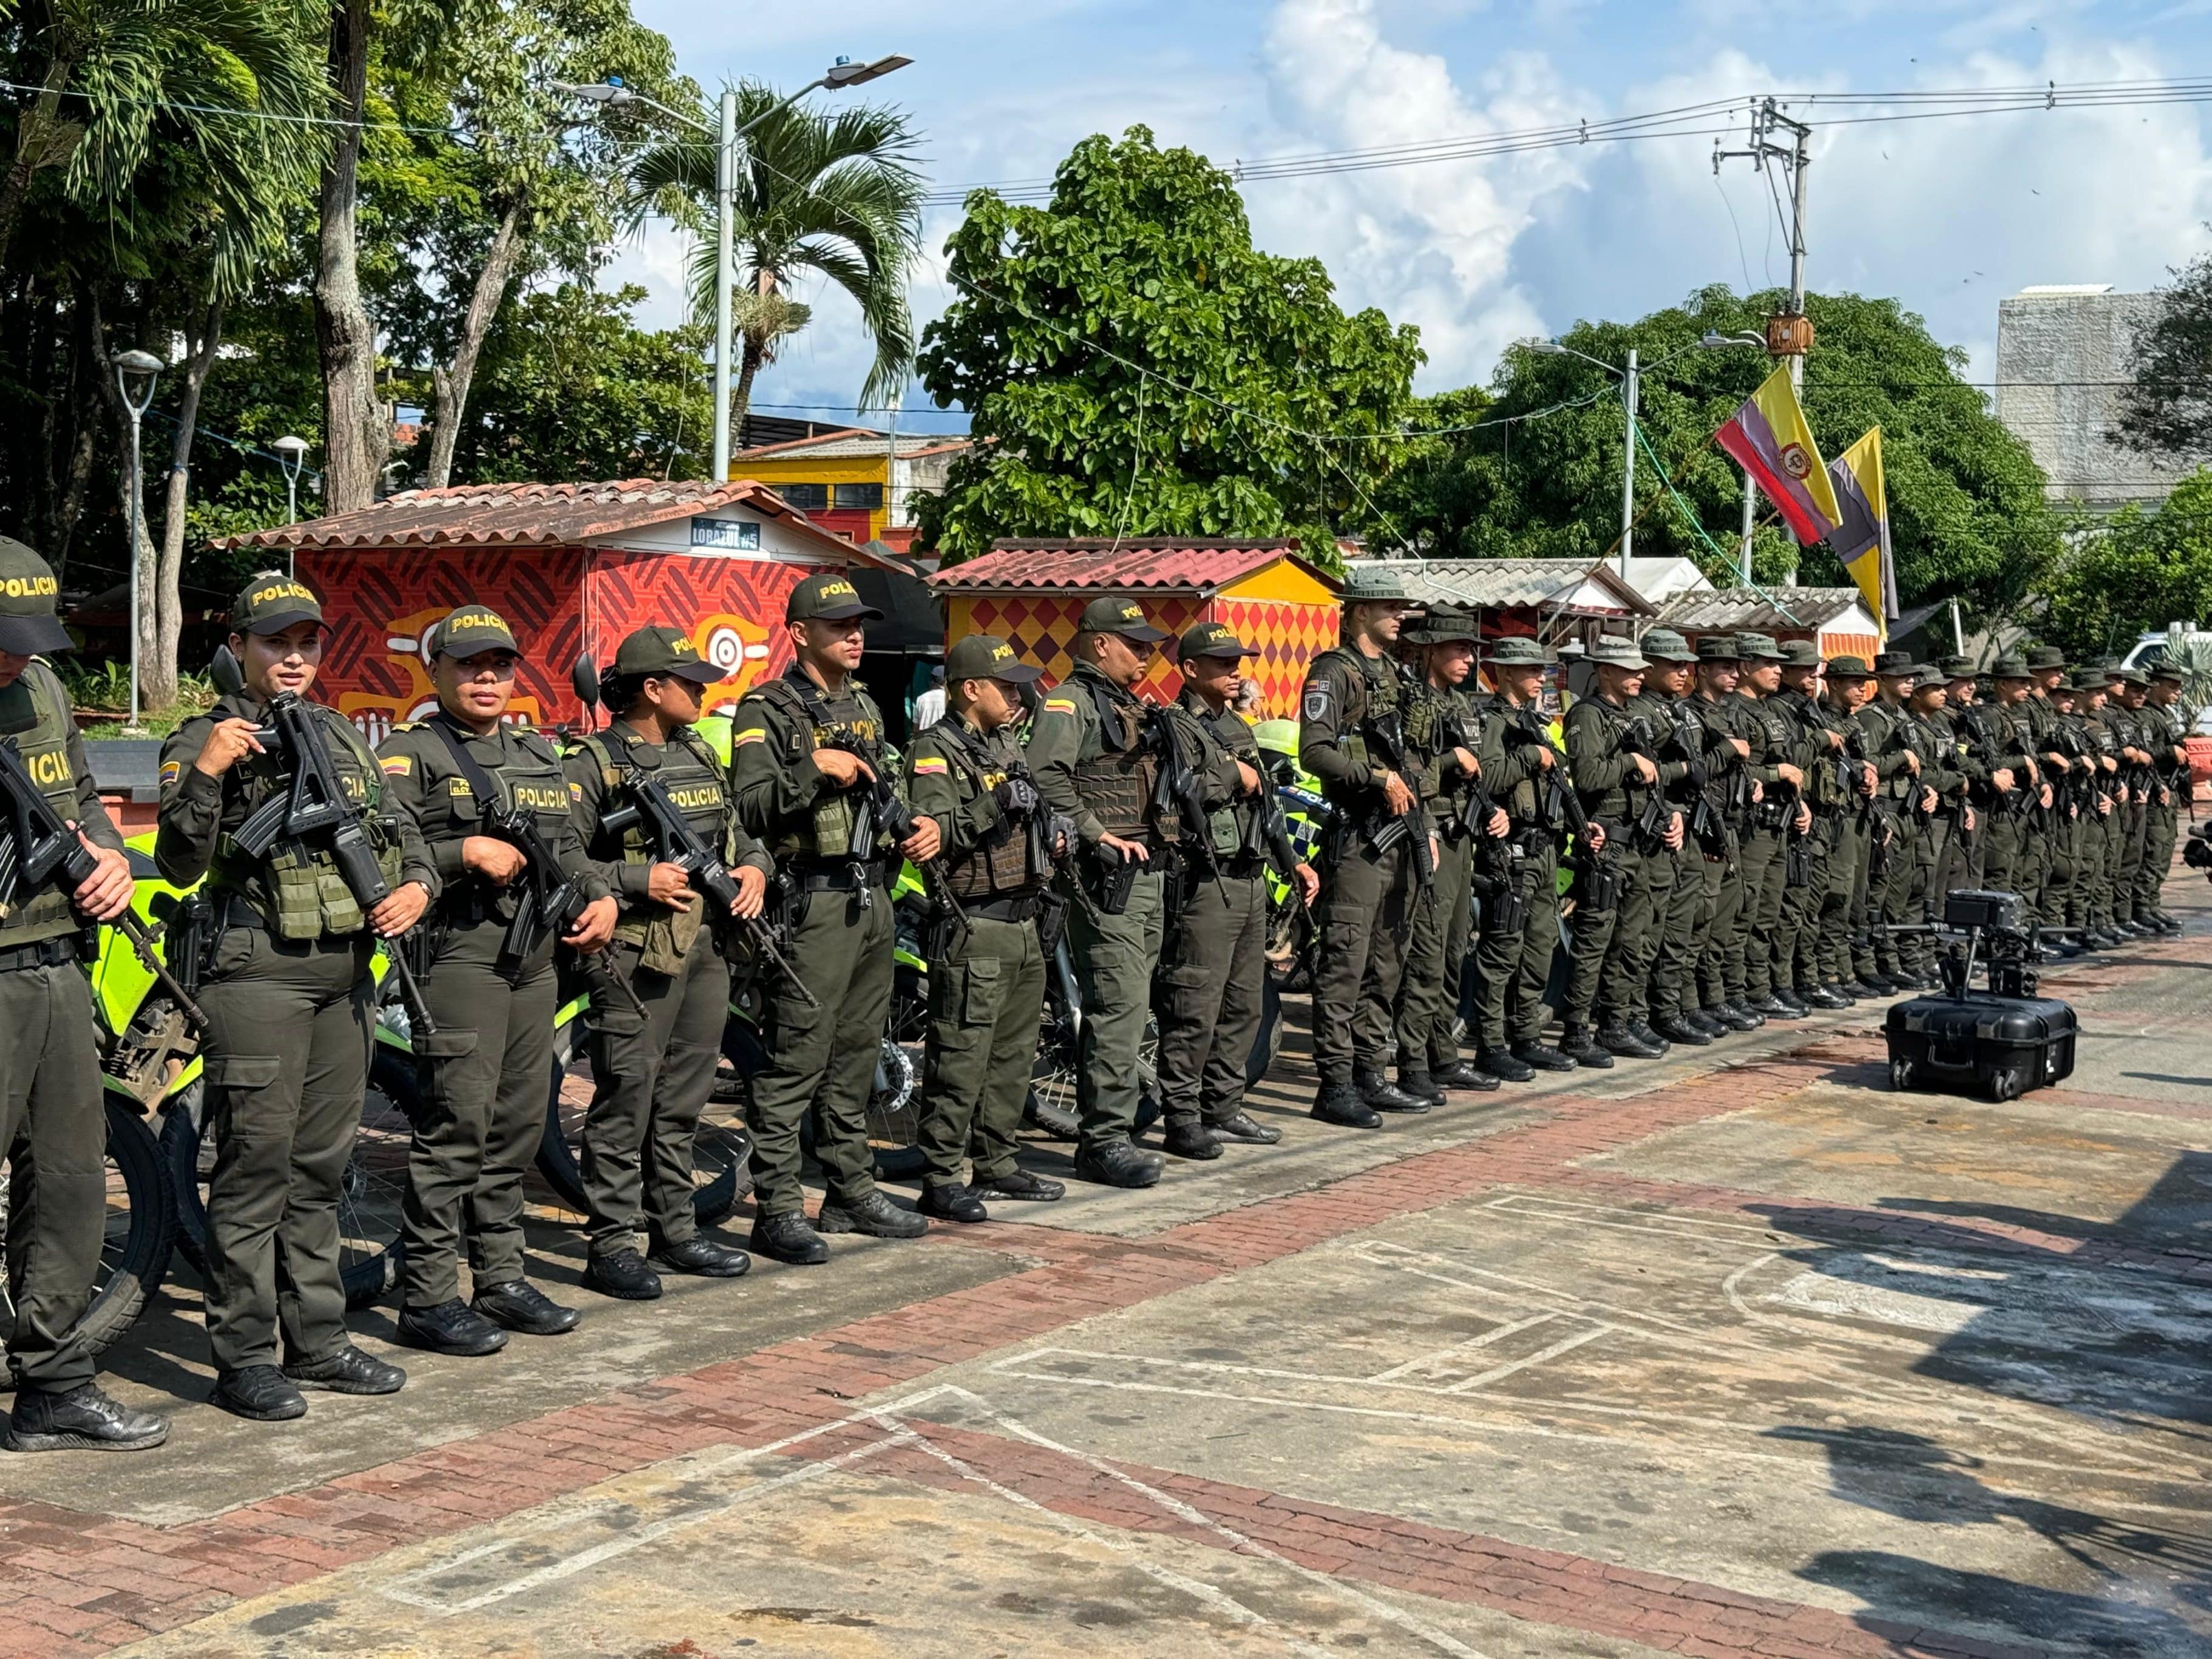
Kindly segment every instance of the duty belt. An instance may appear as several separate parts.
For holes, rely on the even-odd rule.
[[[34,942],[0,952],[0,972],[27,970],[45,967],[55,967],[80,963],[78,935],[73,933],[48,939]]]
[[[829,890],[854,891],[859,886],[852,864],[842,861],[833,865],[800,861],[793,868],[793,880],[799,890],[809,892]],[[867,884],[874,888],[887,885],[885,867],[880,860],[870,860],[866,866]]]
[[[1005,923],[1022,923],[1034,919],[1038,914],[1040,896],[1035,893],[977,901],[963,901],[963,908],[968,915]]]

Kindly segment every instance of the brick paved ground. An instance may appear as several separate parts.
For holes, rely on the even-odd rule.
[[[169,1447],[142,1459],[0,1459],[0,1653],[559,1653],[1195,1652],[1787,1656],[2212,1652],[2204,1424],[2212,1420],[2212,1038],[2200,1019],[2212,915],[2178,882],[2191,935],[2053,976],[2087,1028],[2077,1077],[2013,1106],[1889,1091],[1868,1010],[1547,1089],[1477,1098],[1363,1138],[1308,1124],[1297,1053],[1262,1094],[1285,1143],[1174,1170],[1159,1194],[1102,1194],[901,1248],[843,1241],[830,1268],[694,1285],[651,1309],[590,1307],[585,1331],[476,1363],[405,1356],[415,1379],[395,1401],[317,1401],[303,1424],[256,1428],[185,1405]],[[186,1275],[117,1361],[125,1392],[168,1405],[197,1394],[196,1300]],[[532,1236],[550,1283],[574,1278],[574,1237],[550,1225]],[[372,1347],[388,1310],[357,1322]]]

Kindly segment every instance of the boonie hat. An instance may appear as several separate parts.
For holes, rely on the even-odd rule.
[[[2133,688],[2147,687],[2149,683],[2149,676],[2139,668],[2123,667],[2114,672],[2111,678],[2115,683],[2121,683]]]
[[[612,672],[621,677],[672,675],[702,685],[727,678],[726,671],[701,655],[689,636],[675,627],[649,626],[635,630],[623,639],[618,648]]]
[[[1696,647],[1698,659],[1701,662],[1736,661],[1738,658],[1735,637],[1729,634],[1712,634],[1700,636]]]
[[[1954,680],[1975,678],[1978,670],[1972,658],[1962,654],[1951,654],[1941,658],[1939,665],[1947,679]]]
[[[2039,646],[2030,649],[2026,654],[2027,665],[2032,670],[2036,671],[2054,668],[2066,668],[2068,665],[2063,649],[2051,646]]]
[[[1608,636],[1600,639],[1589,653],[1589,659],[1595,664],[1624,669],[1642,670],[1649,665],[1634,641],[1623,638]]]
[[[1020,660],[1011,644],[1000,636],[988,634],[972,634],[955,641],[947,652],[944,672],[947,683],[986,678],[1018,684],[1036,680],[1043,671]]]
[[[1155,645],[1169,637],[1165,631],[1148,624],[1141,607],[1132,599],[1105,595],[1090,602],[1083,611],[1079,625],[1079,632],[1117,635],[1129,641]]]
[[[1783,660],[1783,653],[1772,636],[1761,633],[1746,631],[1735,635],[1735,653],[1741,660]]]
[[[56,616],[59,584],[51,567],[33,548],[12,538],[0,537],[0,650],[23,655],[71,651],[75,646]]]
[[[1678,663],[1695,661],[1697,654],[1682,635],[1672,629],[1653,627],[1646,631],[1640,642],[1641,652],[1648,660]]]
[[[1831,678],[1847,679],[1866,678],[1870,672],[1869,665],[1864,658],[1852,653],[1844,653],[1828,660],[1826,670]]]
[[[1177,643],[1177,660],[1189,660],[1201,657],[1240,659],[1253,653],[1251,648],[1240,641],[1233,629],[1220,622],[1206,622],[1194,625],[1182,635]]]
[[[487,651],[503,650],[520,655],[520,649],[511,629],[501,617],[484,607],[471,605],[457,608],[438,623],[432,632],[429,642],[431,655],[443,654],[460,660]]]
[[[882,620],[884,613],[866,603],[848,575],[838,573],[823,573],[804,579],[793,589],[787,601],[786,623],[817,619],[836,621],[854,619]]]
[[[1536,640],[1525,636],[1510,636],[1492,641],[1488,659],[1492,665],[1504,666],[1545,666],[1547,659],[1543,647]]]
[[[1948,690],[1951,678],[1937,665],[1923,665],[1911,684],[1911,690],[1915,692],[1939,689]]]
[[[2087,669],[2076,675],[2074,684],[2077,691],[2101,690],[2109,689],[2110,680],[2105,673],[2094,669]]]
[[[1913,661],[1909,652],[1899,650],[1881,653],[1874,659],[1873,670],[1878,677],[1893,678],[1917,675],[1917,666]]]
[[[2000,654],[1992,665],[1990,672],[1995,679],[2027,679],[2030,676],[2031,671],[2027,659],[2016,653]]]
[[[2147,672],[2148,679],[2154,682],[2164,680],[2179,684],[2185,683],[2185,672],[2161,658],[2160,660],[2150,666]]]
[[[1480,619],[1473,612],[1449,604],[1431,604],[1423,622],[1406,635],[1408,642],[1419,645],[1432,645],[1480,641]]]
[[[1786,665],[1796,667],[1820,667],[1822,663],[1817,642],[1808,640],[1792,640],[1783,643],[1781,648],[1782,659]]]
[[[276,634],[301,621],[324,622],[321,606],[315,592],[294,577],[281,572],[265,572],[255,576],[239,594],[231,607],[231,627],[239,633],[262,635]]]
[[[1389,601],[1410,601],[1411,596],[1401,574],[1390,568],[1389,561],[1364,561],[1349,566],[1340,600],[1345,605]]]

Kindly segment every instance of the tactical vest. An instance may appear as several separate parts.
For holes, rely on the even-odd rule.
[[[1315,658],[1315,665],[1333,658],[1344,664],[1353,695],[1348,696],[1339,725],[1340,740],[1348,757],[1362,773],[1370,773],[1381,764],[1372,752],[1366,736],[1370,721],[1403,712],[1409,699],[1410,686],[1394,664],[1383,661],[1379,678],[1370,674],[1368,659],[1351,646],[1339,645]]]
[[[492,808],[503,814],[520,813],[536,817],[539,833],[550,845],[556,844],[572,801],[557,754],[547,738],[535,732],[514,732],[515,741],[503,745],[504,757],[485,773],[499,796]],[[470,780],[458,772],[443,781],[443,798],[426,802],[419,828],[425,841],[434,845],[457,842],[482,833],[486,804],[477,799]],[[513,920],[516,901],[515,890],[478,878],[449,886],[441,908],[474,903],[504,921]],[[448,727],[456,741],[466,744],[471,734],[456,722]],[[442,738],[436,738],[431,751],[450,761],[451,754]]]
[[[1246,805],[1249,798],[1233,794],[1230,800],[1207,812],[1209,847],[1217,860],[1225,861],[1236,856],[1245,843],[1249,813],[1255,809]],[[1225,753],[1237,759],[1236,751],[1224,743],[1213,726],[1212,713],[1201,705],[1194,708],[1187,700],[1182,707],[1198,732],[1199,769],[1202,774],[1212,767],[1217,753]],[[1232,714],[1223,717],[1236,720]]]
[[[622,776],[625,768],[653,774],[695,833],[719,856],[726,857],[730,849],[729,811],[726,784],[714,755],[689,726],[677,729],[663,748],[658,767],[646,765],[634,742],[612,727],[578,740],[578,748],[592,756],[601,769],[603,785],[610,799],[628,793]],[[614,937],[641,947],[640,966],[672,977],[680,973],[706,916],[702,902],[681,911],[650,901],[639,906],[625,905]],[[621,861],[628,866],[655,863],[659,849],[637,823],[623,830],[620,842]]]
[[[1097,721],[1098,754],[1077,762],[1073,774],[1079,795],[1097,817],[1103,832],[1130,841],[1146,838],[1153,830],[1151,807],[1160,766],[1146,738],[1145,725],[1148,712],[1141,701],[1103,678],[1082,675],[1081,689],[1091,696]],[[1072,678],[1061,690],[1069,690],[1076,682]]]
[[[210,867],[210,886],[243,892],[257,877],[268,896],[263,920],[276,938],[295,941],[354,934],[368,929],[368,919],[340,873],[335,859],[319,838],[313,843],[281,837],[258,866],[225,834],[219,837]],[[381,766],[352,722],[324,705],[307,704],[307,714],[322,735],[348,803],[363,811],[362,829],[387,888],[400,881],[401,842],[396,825],[382,811]],[[274,796],[289,793],[293,781],[279,754],[248,752],[226,775],[236,781],[241,821]]]
[[[76,779],[68,757],[67,741],[70,726],[67,693],[50,666],[42,659],[33,659],[8,692],[0,692],[0,701],[27,696],[33,716],[33,725],[15,735],[14,741],[27,770],[59,816],[71,821],[80,817]],[[0,910],[0,950],[9,950],[71,933],[79,927],[67,891],[60,885],[48,885],[27,901]]]
[[[1002,818],[975,846],[945,857],[951,890],[960,900],[984,900],[1029,895],[1041,888],[1049,872],[1033,868],[1030,860],[1030,837],[1025,823]],[[967,781],[969,798],[988,794],[1007,776],[1002,758],[990,751],[987,741],[974,738],[954,716],[932,731],[939,734],[939,744],[958,775]]]
[[[795,666],[753,693],[788,716],[811,736],[810,750],[854,744],[865,751],[872,768],[881,774],[881,723],[873,707],[855,684],[849,683],[840,702],[849,706],[841,712],[804,672]],[[787,819],[769,842],[769,851],[780,860],[795,858],[848,862],[854,823],[854,788],[818,793],[807,817]],[[879,833],[876,849],[880,852],[886,844]]]

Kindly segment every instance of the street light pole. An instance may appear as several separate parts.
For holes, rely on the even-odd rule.
[[[165,366],[157,356],[136,349],[117,355],[112,359],[118,388],[129,416],[130,438],[129,478],[129,580],[130,690],[128,718],[124,731],[131,736],[145,735],[141,721],[140,660],[141,584],[144,575],[141,556],[143,489],[141,455],[141,423],[143,413],[150,406],[160,373]],[[142,395],[134,396],[131,386],[135,380],[142,389]]]
[[[297,524],[297,483],[308,444],[299,436],[288,434],[273,441],[272,447],[277,452],[286,480],[288,491],[288,524]],[[288,553],[288,574],[296,575],[296,550]]]
[[[1638,354],[1637,347],[1630,346],[1622,386],[1625,421],[1624,482],[1619,554],[1619,573],[1624,582],[1628,581],[1632,544],[1634,509],[1634,484],[1638,400]]]

